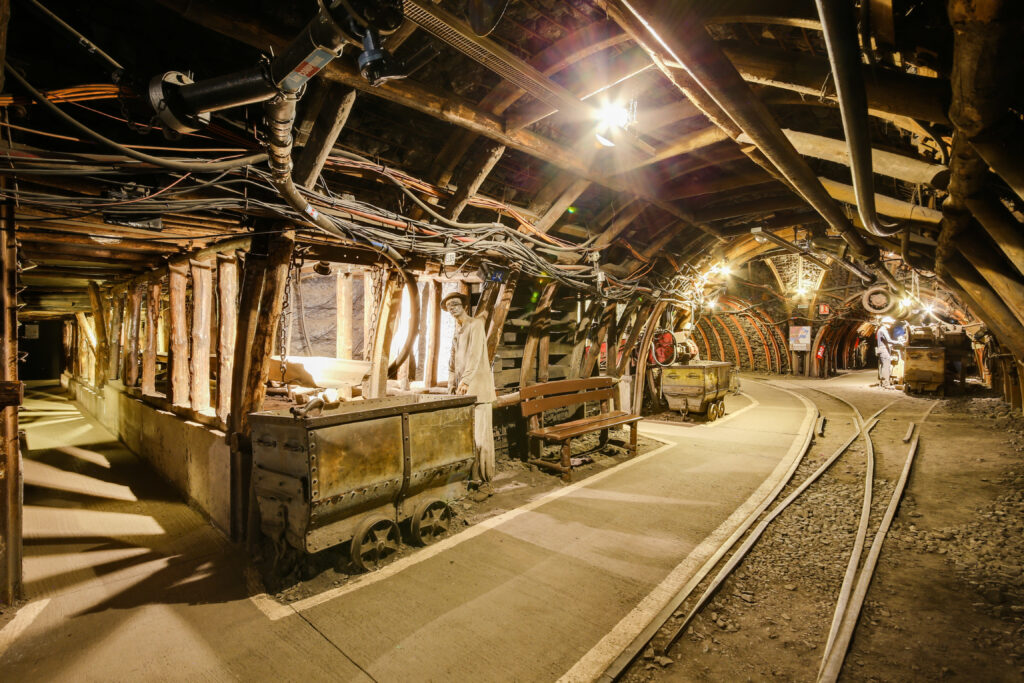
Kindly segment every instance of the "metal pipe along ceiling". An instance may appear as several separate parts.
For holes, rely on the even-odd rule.
[[[815,0],[833,73],[837,96],[848,147],[857,209],[864,226],[871,234],[878,236],[891,236],[903,229],[899,226],[882,226],[876,212],[873,182],[872,156],[868,129],[868,109],[865,88],[860,72],[861,65],[860,54],[856,36],[856,21],[853,15],[851,3],[847,0]]]

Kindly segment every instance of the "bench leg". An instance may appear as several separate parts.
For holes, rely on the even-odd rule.
[[[529,443],[529,459],[539,459],[542,457],[543,447],[543,441],[540,439],[532,437],[528,437]]]
[[[561,457],[561,464],[563,471],[562,480],[567,483],[572,482],[571,455],[571,440],[567,440],[562,444]]]
[[[630,426],[629,458],[637,456],[638,444],[637,422],[633,422]]]
[[[609,440],[609,429],[601,429],[599,437],[599,447],[603,449],[608,444]]]

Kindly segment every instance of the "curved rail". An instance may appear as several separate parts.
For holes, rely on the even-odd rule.
[[[690,597],[699,579],[690,583],[646,630],[644,647],[631,646],[602,676],[602,680],[619,680],[639,653],[651,645],[658,654],[665,654],[686,630],[694,618],[708,603],[725,581],[745,558],[770,525],[775,520],[843,455],[858,438],[864,438],[866,457],[864,479],[864,493],[857,532],[834,613],[818,676],[819,681],[835,681],[842,667],[884,539],[903,493],[920,437],[915,436],[898,483],[863,563],[861,559],[867,538],[872,501],[875,470],[874,448],[870,432],[878,424],[880,416],[898,400],[892,400],[866,419],[856,405],[832,392],[811,388],[816,392],[848,406],[854,429],[845,441],[828,456],[815,471],[767,514],[747,536],[710,582],[684,618],[675,624],[666,635],[665,628],[680,606]],[[792,475],[792,471],[749,520],[747,528],[775,502]],[[923,423],[938,402],[934,401],[917,424]],[[799,459],[801,463],[809,448],[809,441]],[[916,423],[912,423],[905,442],[910,438]]]

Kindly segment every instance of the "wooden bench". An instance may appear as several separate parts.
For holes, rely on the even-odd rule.
[[[555,381],[531,385],[520,390],[522,416],[528,419],[529,463],[560,473],[564,481],[571,482],[571,439],[600,430],[600,447],[607,445],[609,429],[628,424],[631,428],[629,446],[630,457],[635,457],[637,450],[637,422],[643,418],[639,415],[612,408],[619,405],[615,379],[610,377],[596,377],[584,379]],[[596,401],[601,401],[601,412],[596,415],[547,427],[542,426],[541,419],[545,411]],[[545,442],[558,442],[562,444],[560,464],[542,459],[542,449]]]

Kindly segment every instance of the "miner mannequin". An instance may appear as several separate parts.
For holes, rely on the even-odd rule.
[[[487,352],[487,336],[484,321],[468,314],[468,296],[456,292],[448,295],[442,300],[442,308],[456,319],[457,326],[453,344],[453,352],[449,369],[448,391],[458,395],[472,395],[476,397],[474,428],[475,449],[477,453],[475,473],[481,482],[480,490],[487,494],[491,493],[490,482],[494,473],[495,454],[492,427],[492,404],[496,397],[490,359]]]
[[[902,338],[892,336],[892,325],[896,322],[891,316],[886,316],[881,319],[881,323],[876,334],[876,351],[879,362],[880,387],[887,389],[892,388],[890,380],[893,353],[898,347],[903,345]]]

